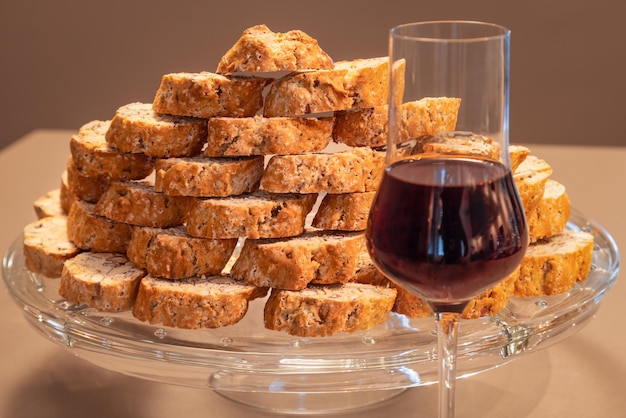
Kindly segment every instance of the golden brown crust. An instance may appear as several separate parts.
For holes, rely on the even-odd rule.
[[[237,117],[246,117],[253,116],[263,107],[263,89],[273,80],[264,78],[242,77],[229,77],[208,72],[194,73],[182,73],[164,74],[152,105],[155,112],[160,113],[209,119],[216,116]]]
[[[160,324],[173,327],[190,329],[207,328],[215,328],[234,324],[240,321],[247,312],[249,301],[266,293],[266,290],[240,283],[227,276],[196,277],[178,280],[167,280],[146,276],[141,282],[138,293],[137,299],[132,312],[137,319],[154,324]]]
[[[186,225],[186,232],[191,236],[222,239],[244,237],[253,239],[285,237],[298,235],[302,233],[304,229],[306,216],[311,210],[318,196],[314,194],[275,194],[260,190],[254,193],[226,198],[215,198],[209,199],[195,198],[190,203]]]
[[[384,167],[384,152],[376,151],[366,147],[332,153],[317,153],[273,156],[268,163],[261,179],[261,188],[274,193],[348,193],[374,191],[377,189]]]
[[[77,169],[73,161],[72,156],[68,160],[65,172],[62,174],[63,178],[62,182],[67,184],[68,194],[72,195],[75,198],[84,200],[91,203],[97,202],[100,197],[108,188],[111,182],[110,178],[103,176],[87,176]]]
[[[126,256],[137,266],[146,269],[149,275],[162,278],[175,279],[206,275],[219,275],[229,260],[237,244],[237,239],[220,240],[191,237],[185,234],[183,226],[164,229],[147,227],[137,227],[133,229]]]
[[[83,252],[65,263],[59,287],[59,294],[70,302],[76,305],[85,305],[106,312],[118,312],[132,309],[136,298],[139,282],[145,275],[144,271],[132,265],[124,254]]]
[[[67,170],[64,170],[61,176],[59,191],[59,198],[60,204],[62,208],[65,213],[69,213],[69,211],[74,202],[78,199],[72,192],[68,183],[68,177]]]
[[[400,141],[425,135],[431,135],[441,132],[453,131],[455,128],[461,99],[454,98],[440,97],[438,98],[424,98],[418,101],[403,103],[400,108],[401,116],[401,122],[399,134]],[[387,144],[388,106],[386,104],[376,107],[347,111],[337,112],[335,126],[333,132],[333,137],[335,141],[351,146],[362,146],[379,147]]]
[[[67,229],[69,238],[79,249],[95,252],[125,253],[132,233],[132,226],[128,224],[114,221],[98,215],[95,212],[95,204],[89,203],[84,201],[78,200],[72,206],[67,219]]]
[[[36,199],[33,203],[33,208],[38,219],[50,216],[66,216],[67,214],[61,202],[61,189],[56,189],[50,191]]]
[[[334,118],[277,117],[269,118],[256,116],[249,118],[213,118],[209,120],[207,146],[203,154],[210,156],[237,156],[252,155],[293,154],[321,151],[329,144],[332,134]]]
[[[530,155],[530,149],[524,146],[511,144],[509,147],[509,152],[511,167],[511,172],[515,172],[526,158]]]
[[[320,203],[319,207],[312,221],[312,227],[328,230],[359,231],[365,230],[370,208],[376,192],[372,192],[333,194],[326,194]]]
[[[321,49],[317,41],[307,34],[299,30],[292,30],[285,33],[272,32],[266,25],[257,25],[246,29],[234,45],[227,51],[218,64],[216,73],[225,74],[240,72],[272,72],[286,70],[330,69],[334,66],[331,58]]]
[[[527,218],[532,217],[532,213],[536,211],[543,197],[546,183],[550,177],[553,171],[550,165],[545,161],[533,155],[528,155],[513,173],[513,178],[517,189]]]
[[[26,268],[30,271],[51,278],[57,278],[61,276],[64,262],[76,256],[80,251],[69,239],[67,233],[67,218],[64,216],[50,216],[30,223],[25,226],[23,230],[23,249]]]
[[[155,191],[172,196],[221,197],[250,193],[258,189],[260,181],[264,168],[264,160],[262,156],[233,158],[214,158],[199,157],[161,159],[157,162],[155,168]]]
[[[264,311],[264,323],[266,328],[271,330],[284,331],[294,336],[305,337],[329,336],[337,333],[371,329],[385,322],[391,310],[396,293],[395,289],[381,287],[367,284],[353,283],[341,285],[313,286],[300,291],[293,291],[278,289],[273,289],[266,303]]]
[[[527,211],[526,214],[530,240],[534,242],[562,232],[565,228],[569,219],[571,208],[571,204],[564,185],[549,178],[545,184],[543,196],[534,211]]]
[[[334,69],[304,72],[290,74],[274,82],[266,96],[263,113],[266,117],[304,115],[359,108],[365,108],[383,105],[387,101],[389,73],[387,56],[378,58],[360,59],[349,61],[342,61],[335,63]]]
[[[292,290],[300,290],[306,288],[309,283],[318,284],[324,284],[345,283],[355,274],[357,257],[362,245],[363,237],[361,233],[333,233],[314,231],[310,231],[296,237],[280,239],[246,240],[239,256],[231,270],[232,276],[249,284],[261,287],[268,287]]]
[[[530,296],[553,295],[563,293],[571,289],[577,282],[585,279],[590,271],[593,257],[594,240],[591,234],[580,231],[567,230],[530,245],[520,266],[519,275],[515,283],[515,296],[522,297]]]
[[[412,146],[411,150],[412,154],[425,153],[474,156],[499,161],[501,158],[501,150],[498,142],[487,136],[470,133],[456,133],[445,133],[421,136],[407,142]]]
[[[179,225],[183,223],[189,199],[185,197],[169,196],[156,192],[152,184],[146,181],[130,181],[128,182],[113,182],[96,204],[95,209],[96,214],[112,220],[138,226],[148,226],[164,228]]]
[[[118,108],[105,135],[106,142],[117,149],[127,153],[141,153],[148,156],[162,158],[191,156],[198,155],[206,142],[207,132],[207,121],[202,119],[157,113],[152,109],[152,105],[148,103],[131,103]]]
[[[145,178],[153,171],[154,159],[143,154],[139,153],[122,152],[108,144],[102,131],[107,131],[111,121],[91,121],[81,127],[78,134],[70,136],[70,149],[73,161],[77,169],[87,176],[94,177],[106,177],[112,180],[133,180]]]

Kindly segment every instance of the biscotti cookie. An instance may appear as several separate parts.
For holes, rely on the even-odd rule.
[[[94,252],[104,252],[125,253],[132,233],[132,226],[128,224],[111,220],[104,217],[100,216],[95,213],[95,204],[77,200],[72,206],[67,218],[67,229],[69,239],[78,247],[83,250],[88,250]]]
[[[115,180],[135,180],[145,178],[153,171],[154,159],[143,154],[139,153],[121,152],[108,144],[102,131],[107,130],[110,125],[110,121],[91,121],[80,128],[79,133],[70,137],[70,149],[73,161],[77,169],[87,176],[94,177],[102,176]]]
[[[138,226],[148,226],[164,228],[179,225],[183,223],[189,200],[185,197],[169,196],[155,191],[153,185],[147,181],[129,181],[127,182],[113,182],[96,204],[95,209],[96,214],[112,220]]]
[[[332,134],[334,118],[279,117],[271,118],[257,116],[249,118],[233,118],[217,117],[209,120],[207,146],[204,152],[206,156],[232,156],[282,154],[294,154],[321,151],[329,144]]]
[[[60,278],[64,262],[76,256],[81,250],[69,240],[67,233],[67,218],[64,216],[49,216],[28,224],[23,228],[23,250],[26,268],[30,271],[47,277],[54,278]]]
[[[334,69],[304,72],[290,74],[279,79],[272,84],[265,98],[263,114],[268,117],[301,115],[323,113],[358,108],[367,108],[382,105],[387,102],[389,77],[388,60],[387,56],[378,58],[360,59],[336,62]]]
[[[398,134],[399,142],[412,138],[416,138],[423,135],[430,135],[442,132],[453,131],[455,128],[461,99],[454,98],[440,97],[438,98],[424,98],[417,101],[404,103],[400,107],[400,126]],[[334,141],[351,146],[362,146],[379,147],[387,145],[388,119],[388,106],[384,104],[376,107],[347,111],[335,112],[336,121],[333,132]]]
[[[82,173],[75,165],[71,156],[67,162],[66,169],[63,174],[63,182],[67,183],[67,188],[70,194],[77,198],[93,203],[97,202],[100,197],[108,188],[111,182],[110,178],[106,176],[88,176]]]
[[[348,193],[374,191],[377,189],[384,167],[385,152],[376,151],[365,147],[331,153],[314,153],[294,155],[277,155],[270,158],[261,180],[261,188],[274,193]]]
[[[207,328],[216,328],[234,324],[240,321],[247,312],[250,301],[267,293],[267,289],[261,289],[238,282],[227,276],[216,276],[188,278],[179,280],[168,280],[146,276],[141,282],[137,298],[132,313],[137,319],[154,324],[160,324],[165,326],[190,329]]]
[[[237,244],[238,239],[230,239],[222,240],[191,237],[185,234],[183,226],[164,229],[147,227],[135,227],[132,232],[126,256],[137,266],[146,269],[151,276],[164,278],[175,279],[206,275],[219,275],[227,264]]]
[[[145,276],[145,272],[132,264],[124,254],[83,252],[65,263],[59,287],[59,294],[72,304],[89,306],[103,312],[118,312],[131,309],[135,301],[140,280]]]
[[[56,189],[50,191],[36,199],[33,203],[33,207],[35,211],[37,218],[39,219],[50,216],[66,216],[67,213],[61,204],[61,194],[60,189]]]
[[[544,192],[540,202],[537,206],[536,210],[526,213],[529,235],[532,242],[552,236],[564,230],[569,219],[571,208],[571,204],[564,185],[552,179],[548,179],[544,187]]]
[[[533,155],[528,155],[513,173],[513,178],[521,200],[527,218],[532,217],[532,213],[536,211],[543,197],[546,183],[550,177],[553,171],[550,165],[545,161]]]
[[[191,156],[198,155],[206,142],[207,132],[207,121],[202,119],[155,113],[150,103],[131,103],[119,108],[112,119],[105,136],[107,143],[120,150],[127,153],[142,153],[149,156],[162,158]]]
[[[227,74],[238,72],[272,72],[288,70],[333,69],[333,61],[320,47],[316,40],[301,30],[292,30],[285,33],[272,32],[266,25],[257,25],[246,29],[238,40],[224,55],[219,62],[216,73]]]
[[[220,239],[246,237],[251,239],[285,237],[300,235],[304,230],[306,216],[312,210],[317,198],[317,194],[274,194],[259,190],[253,193],[225,198],[213,198],[209,199],[195,198],[190,201],[186,222],[186,232],[191,236]]]
[[[279,239],[246,240],[240,253],[231,270],[232,276],[249,284],[261,287],[268,287],[295,290],[304,289],[309,283],[318,284],[324,284],[345,283],[355,274],[357,262],[357,256],[362,246],[363,238],[362,233],[348,233],[309,231],[296,237]]]
[[[343,285],[314,285],[299,291],[294,291],[279,289],[273,289],[266,303],[264,311],[264,324],[267,329],[286,332],[292,335],[300,337],[315,337],[329,336],[337,333],[371,329],[386,321],[393,305],[396,293],[395,289],[359,283],[347,283]]]
[[[529,245],[520,267],[519,275],[515,282],[515,296],[522,297],[530,296],[553,295],[563,293],[571,289],[577,282],[585,279],[590,271],[593,257],[594,240],[592,235],[586,232],[566,230],[563,232]]]
[[[515,172],[522,163],[530,154],[530,149],[526,147],[521,145],[511,144],[509,147],[509,153],[511,169],[512,172]]]
[[[68,175],[67,170],[64,170],[61,175],[61,178],[59,190],[59,201],[62,208],[65,213],[69,213],[69,211],[74,202],[78,199],[70,189],[68,182]]]
[[[470,133],[455,133],[444,133],[432,135],[424,135],[409,141],[412,147],[412,154],[426,153],[463,155],[480,157],[498,161],[501,153],[500,146],[498,142],[486,136]]]
[[[153,110],[159,113],[209,119],[216,116],[239,117],[246,117],[253,116],[263,107],[263,89],[273,80],[266,78],[225,76],[208,72],[194,73],[182,72],[163,75],[161,82],[153,102]]]
[[[262,156],[232,158],[214,158],[200,156],[196,157],[162,159],[157,162],[155,168],[155,191],[162,192],[167,195],[174,196],[222,197],[252,192],[258,189],[260,181],[264,168],[264,160]]]
[[[313,219],[311,225],[316,228],[328,230],[360,231],[366,229],[367,221],[370,208],[376,193],[372,192],[333,194],[326,194],[323,198]]]

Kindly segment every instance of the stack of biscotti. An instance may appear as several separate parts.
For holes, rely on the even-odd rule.
[[[383,167],[383,152],[378,148],[386,142],[386,108],[389,73],[387,57],[333,62],[313,38],[300,31],[275,33],[262,25],[249,28],[219,62],[216,72],[164,74],[152,103],[131,103],[118,109],[110,120],[88,122],[70,140],[71,154],[59,188],[36,201],[37,216],[55,218],[52,226],[28,225],[28,230],[53,239],[28,244],[33,261],[26,265],[34,271],[61,278],[60,294],[70,302],[113,311],[130,310],[141,321],[185,328],[219,327],[236,323],[247,313],[248,303],[271,290],[264,309],[265,327],[300,336],[323,336],[375,327],[393,310],[416,317],[402,306],[418,311],[420,302],[382,278],[376,278],[362,241],[367,216]],[[454,98],[428,98],[404,104],[402,128],[408,139],[454,130],[460,102]],[[546,239],[562,229],[545,218],[559,192],[546,193],[546,204],[535,196],[547,187],[541,176],[520,174],[520,180],[529,183],[524,199],[537,204],[536,239]],[[469,317],[493,314],[502,308],[512,292],[512,278],[474,299]],[[523,147],[512,147],[511,158],[522,174],[530,151]],[[391,71],[404,71],[401,63]]]

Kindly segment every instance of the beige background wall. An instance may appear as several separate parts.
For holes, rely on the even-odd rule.
[[[0,104],[0,146],[4,146],[34,128],[76,128],[93,119],[110,119],[117,107],[132,101],[151,101],[162,75],[168,72],[214,70],[220,57],[236,40],[246,27],[263,23],[280,32],[298,28],[317,38],[320,44],[335,60],[386,55],[388,29],[396,24],[429,19],[469,19],[489,21],[507,26],[512,29],[511,142],[523,142],[626,145],[626,134],[621,125],[626,109],[626,13],[624,0],[531,0],[525,1],[479,0],[406,1],[400,0],[350,0],[278,1],[226,0],[219,2],[185,0],[165,1],[100,0],[14,1],[2,0],[0,4],[0,78],[2,85]]]

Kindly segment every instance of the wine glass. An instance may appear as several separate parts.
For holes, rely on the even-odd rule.
[[[509,82],[509,30],[494,24],[465,21],[412,22],[390,30],[390,76],[388,133],[385,170],[370,212],[366,233],[368,250],[376,266],[391,280],[422,297],[432,308],[437,322],[439,379],[439,417],[453,417],[457,339],[461,314],[471,299],[511,274],[520,263],[527,247],[528,233],[523,208],[513,180],[508,148]],[[437,111],[411,112],[407,103],[445,97],[460,99],[457,117],[443,127],[432,124],[437,118]],[[431,124],[445,131],[433,133]]]

